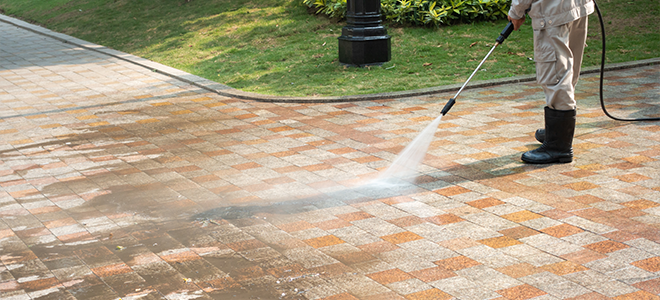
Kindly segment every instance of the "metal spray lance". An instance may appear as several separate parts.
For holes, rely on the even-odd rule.
[[[460,94],[472,78],[491,54],[497,46],[501,45],[514,29],[514,25],[510,21],[502,31],[497,39],[495,44],[473,72],[459,90],[454,97],[449,100],[444,107],[440,113],[444,116],[449,111],[456,102],[456,100]]]

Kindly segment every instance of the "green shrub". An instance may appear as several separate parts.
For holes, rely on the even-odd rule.
[[[347,0],[303,0],[303,3],[309,7],[316,9],[316,14],[321,13],[327,15],[332,18],[338,18],[342,19],[345,18],[347,7]]]
[[[387,20],[397,24],[405,24],[423,26],[437,26],[459,22],[468,23],[476,21],[491,20],[496,20],[507,16],[509,5],[509,0],[381,0],[381,13]],[[332,18],[344,18],[346,11],[346,0],[303,0],[303,3],[309,7],[316,9],[316,12],[324,14]]]

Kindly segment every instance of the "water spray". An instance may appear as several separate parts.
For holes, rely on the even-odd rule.
[[[502,31],[497,39],[495,44],[473,72],[459,90],[452,99],[450,98],[449,102],[445,105],[440,114],[444,116],[449,111],[456,102],[456,100],[460,94],[469,82],[488,58],[497,46],[501,45],[504,41],[511,33],[514,29],[514,25],[510,21]]]
[[[432,122],[409,144],[404,149],[397,157],[389,168],[380,174],[376,181],[380,184],[386,183],[382,180],[387,180],[394,177],[404,178],[413,175],[416,171],[418,166],[424,158],[436,130],[442,118],[451,108],[455,103],[459,95],[478,70],[498,45],[502,44],[514,29],[514,26],[510,21],[496,40],[496,43],[463,85],[455,96],[447,103],[438,117]]]
[[[430,144],[434,133],[444,115],[446,115],[456,102],[456,100],[460,94],[494,50],[498,46],[502,44],[514,30],[514,25],[510,21],[502,31],[497,39],[495,44],[455,95],[446,103],[442,110],[440,115],[430,124],[401,152],[388,169],[381,173],[379,177],[375,182],[383,183],[383,181],[393,177],[398,177],[403,178],[414,174],[423,159]],[[601,27],[602,41],[602,53],[600,73],[600,100],[601,108],[608,117],[618,121],[658,121],[660,118],[649,118],[627,119],[616,118],[607,112],[603,98],[603,83],[605,59],[605,32],[602,17],[599,8],[594,0],[595,9],[598,15]]]

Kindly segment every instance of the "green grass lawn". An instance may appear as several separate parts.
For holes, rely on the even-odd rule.
[[[335,96],[400,91],[464,82],[492,46],[496,37],[506,24],[506,20],[449,26],[438,28],[417,28],[385,24],[392,39],[392,60],[379,67],[363,68],[346,68],[338,62],[338,38],[345,23],[310,14],[300,0],[150,0],[0,0],[0,9],[6,14],[36,23],[53,30],[142,57],[246,91],[266,94],[290,96]],[[660,57],[660,35],[657,29],[660,19],[658,0],[599,0],[607,29],[608,47],[607,57],[610,63]],[[492,79],[534,73],[532,31],[529,21],[519,32],[514,32],[504,44],[496,49],[474,80]],[[583,66],[592,66],[600,63],[600,34],[595,13],[590,18],[588,45]]]

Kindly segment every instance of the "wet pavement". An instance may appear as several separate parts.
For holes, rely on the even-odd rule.
[[[538,146],[532,132],[542,125],[543,91],[533,83],[496,86],[465,91],[456,105],[442,121],[418,175],[387,185],[368,184],[440,111],[452,94],[344,103],[278,104],[228,98],[116,58],[68,44],[0,22],[0,299],[542,299],[660,299],[660,124],[656,122],[616,122],[605,117],[598,103],[598,76],[585,75],[576,89],[579,106],[573,163],[535,166],[521,163],[520,153]],[[660,65],[608,72],[605,91],[609,112],[620,117],[660,117]]]

